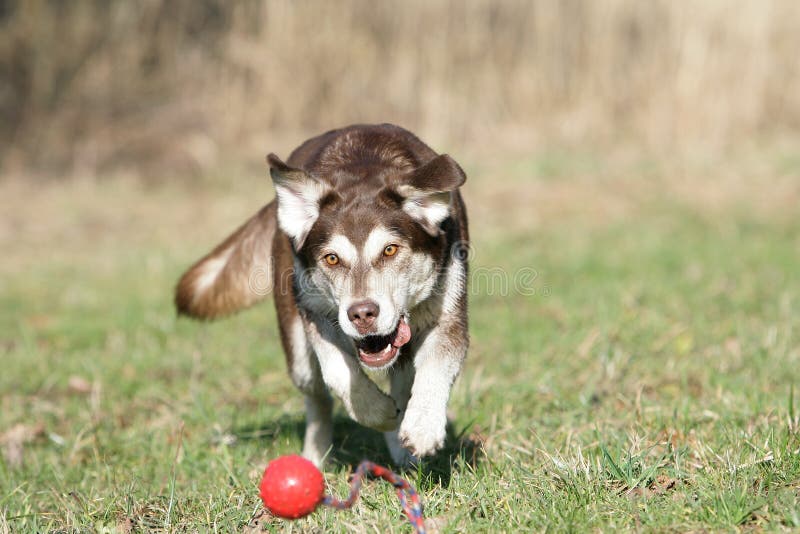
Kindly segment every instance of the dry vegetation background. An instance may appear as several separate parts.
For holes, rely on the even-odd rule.
[[[257,481],[269,458],[301,449],[303,401],[286,376],[271,303],[215,325],[175,319],[171,290],[179,274],[274,196],[263,157],[270,150],[284,157],[307,136],[354,122],[395,122],[412,130],[437,150],[450,152],[466,170],[474,272],[537,272],[535,297],[471,289],[469,359],[450,402],[453,429],[481,450],[458,438],[433,463],[435,471],[412,478],[442,531],[755,532],[800,529],[800,417],[796,408],[800,369],[800,0],[270,0],[0,0],[0,532],[195,531],[246,532],[258,505]],[[370,484],[354,514],[317,513],[292,531],[385,532],[404,528],[391,487]],[[343,496],[351,460],[386,457],[381,437],[340,422],[328,482]]]
[[[266,151],[288,152],[303,136],[348,123],[390,121],[404,125],[439,146],[523,150],[542,145],[628,142],[666,152],[695,145],[711,151],[797,130],[800,125],[800,3],[795,0],[672,0],[428,1],[380,2],[175,0],[50,2],[42,0],[1,0],[0,7],[0,168],[5,176],[105,176],[122,171],[158,181],[176,175],[200,173],[243,160],[259,166]]]

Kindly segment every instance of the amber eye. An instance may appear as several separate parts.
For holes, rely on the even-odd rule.
[[[327,264],[331,266],[335,266],[335,265],[339,264],[339,257],[335,254],[331,253],[324,256],[324,258]]]
[[[383,252],[384,256],[393,256],[397,253],[398,249],[398,245],[391,244],[386,246]]]

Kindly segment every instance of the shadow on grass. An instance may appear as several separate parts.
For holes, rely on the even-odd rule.
[[[400,468],[393,464],[384,440],[382,433],[359,425],[347,417],[336,414],[333,419],[334,432],[333,447],[329,459],[333,467],[348,467],[352,472],[363,459],[368,459],[380,465],[391,466],[402,473],[419,472],[418,483],[420,490],[426,490],[434,486],[449,487],[453,466],[459,459],[475,468],[483,457],[483,451],[479,443],[467,436],[471,423],[458,433],[449,420],[447,424],[445,446],[434,456],[423,460],[418,467]],[[286,432],[294,433],[302,442],[305,426],[304,417],[283,416],[270,423],[233,428],[231,432],[239,441],[265,440]]]

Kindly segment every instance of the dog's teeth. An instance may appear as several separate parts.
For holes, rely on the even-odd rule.
[[[382,352],[389,352],[391,349],[391,343],[389,343],[383,350]]]

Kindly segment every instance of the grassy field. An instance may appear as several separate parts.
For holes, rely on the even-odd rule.
[[[561,151],[464,161],[475,251],[473,266],[513,274],[524,268],[536,270],[533,295],[474,288],[471,300],[472,349],[451,401],[451,433],[446,451],[407,474],[421,491],[434,532],[794,530],[800,528],[800,269],[800,156],[777,146],[741,150],[716,157],[645,157],[634,151]],[[260,514],[257,482],[269,458],[301,450],[302,399],[287,379],[270,302],[219,324],[177,320],[171,302],[172,285],[181,271],[272,195],[266,177],[217,175],[191,187],[185,182],[153,188],[122,180],[35,185],[16,180],[0,184],[0,449],[0,532],[254,532],[258,531],[409,532],[390,486],[368,483],[354,512],[321,511],[292,525]],[[344,495],[348,470],[362,457],[388,462],[380,435],[355,426],[338,410],[334,449],[326,477],[331,492]]]

